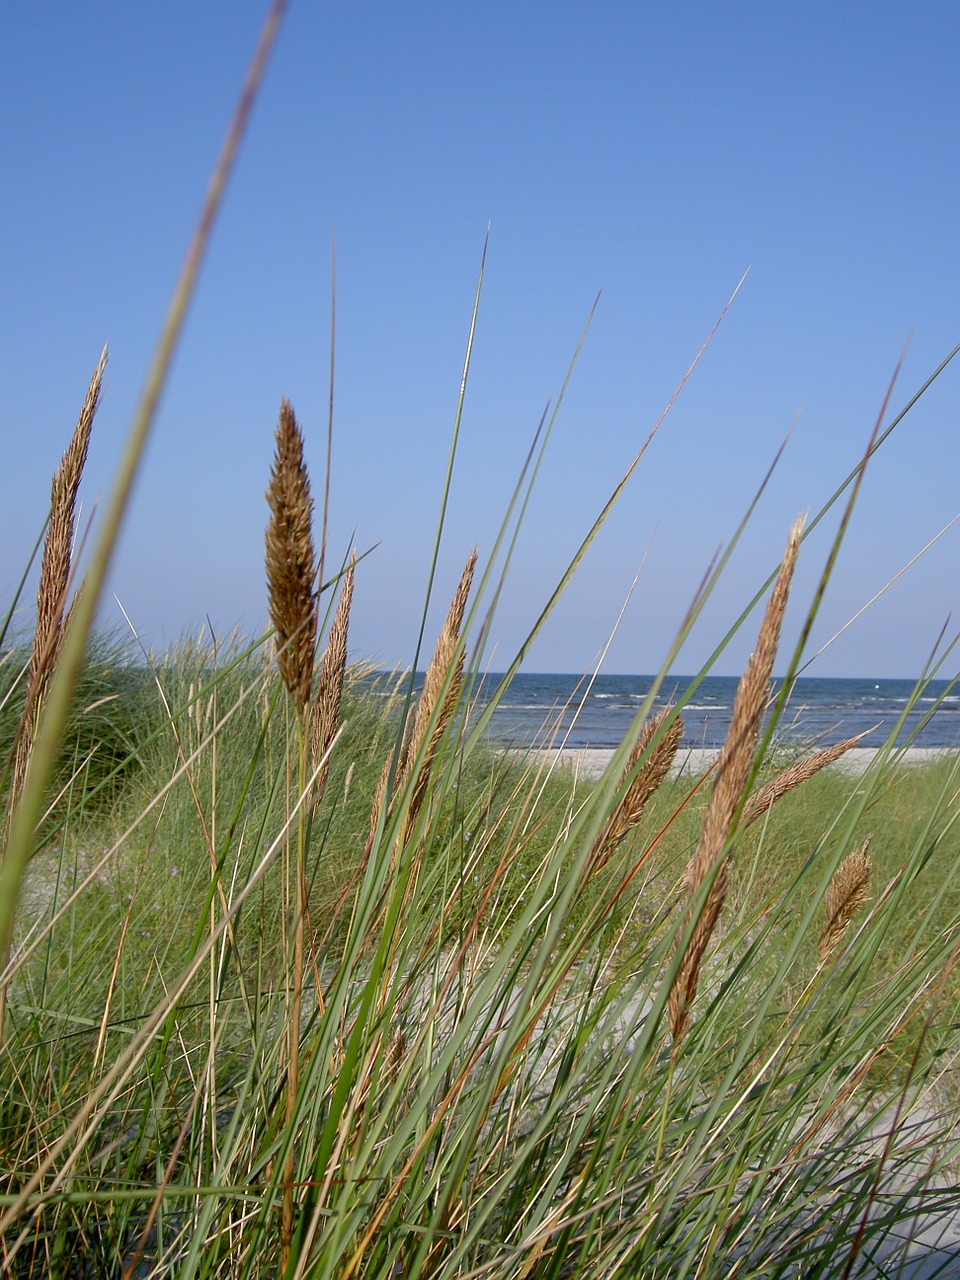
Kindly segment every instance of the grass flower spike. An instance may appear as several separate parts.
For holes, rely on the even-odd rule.
[[[304,459],[303,437],[289,400],[283,399],[276,434],[275,458],[266,497],[271,514],[266,534],[266,563],[270,617],[277,634],[278,664],[285,686],[294,699],[298,715],[303,716],[310,699],[317,625],[317,602],[314,588],[316,568],[312,532],[312,502],[309,480]]]
[[[462,689],[464,654],[460,635],[477,559],[477,550],[473,549],[468,558],[424,678],[424,682],[411,725],[406,731],[396,767],[393,794],[399,795],[410,779],[413,769],[417,769],[416,783],[404,827],[405,831],[409,830],[423,801],[434,755],[445,730],[457,707]],[[373,798],[367,847],[368,854],[386,797],[392,769],[390,759],[383,767]]]
[[[463,681],[464,651],[461,641],[461,631],[478,554],[475,548],[469,555],[445,621],[439,635],[433,656],[425,674],[423,689],[418,703],[411,734],[405,753],[403,782],[409,775],[426,745],[419,769],[411,820],[422,799],[431,764],[440,740],[458,705]]]
[[[105,346],[88,388],[85,400],[70,442],[52,481],[50,515],[43,549],[38,590],[36,623],[28,673],[25,705],[18,734],[13,789],[14,796],[19,794],[25,777],[26,765],[42,703],[57,661],[68,615],[67,600],[71,577],[76,515],[76,500],[87,456],[93,421],[98,405],[108,352]]]
[[[313,504],[304,456],[304,440],[289,400],[282,399],[276,435],[275,458],[266,496],[271,512],[266,534],[266,566],[270,617],[276,631],[278,665],[283,683],[294,702],[296,717],[298,795],[302,795],[306,784],[310,708],[318,611],[315,577],[317,572],[312,533]],[[296,826],[296,853],[287,875],[287,897],[292,907],[292,955],[288,953],[289,997],[286,1046],[286,1122],[292,1129],[300,1080],[299,1053],[308,906],[305,811],[301,808]],[[281,1226],[282,1267],[286,1269],[293,1231],[296,1146],[291,1140],[284,1163]]]
[[[636,768],[640,758],[654,740],[673,710],[673,706],[667,706],[645,722],[631,751],[621,776],[619,786],[623,791],[615,810],[595,841],[588,865],[591,873],[601,869],[626,837],[640,822],[648,803],[667,775],[679,748],[683,733],[683,719],[676,716],[654,747],[649,756],[627,787],[628,780]]]
[[[335,736],[340,724],[340,710],[347,664],[347,641],[349,617],[353,594],[356,566],[351,562],[345,574],[339,602],[330,631],[320,671],[312,716],[312,760],[315,768],[323,758]],[[323,765],[315,783],[316,794],[322,793],[328,773],[328,765]]]
[[[835,762],[861,742],[864,734],[841,741],[819,751],[809,758],[799,761],[780,772],[751,795],[743,808],[740,821],[747,826],[763,816],[783,796],[812,777],[822,769]]]
[[[869,855],[870,837],[861,846],[845,858],[840,864],[832,878],[825,897],[826,920],[818,940],[818,960],[820,967],[824,966],[842,941],[855,911],[867,900],[871,876],[871,860]]]
[[[738,685],[729,730],[718,760],[715,779],[697,848],[684,873],[684,888],[691,901],[709,878],[714,877],[697,920],[669,997],[669,1018],[675,1046],[679,1046],[686,1033],[698,985],[703,958],[720,915],[726,897],[728,854],[724,851],[752,769],[764,711],[768,703],[769,685],[800,540],[802,521],[798,520],[791,529],[781,566],[763,618],[757,642]]]

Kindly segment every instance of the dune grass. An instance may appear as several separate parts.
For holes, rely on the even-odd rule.
[[[13,1276],[340,1277],[831,1277],[896,1275],[921,1225],[957,1215],[954,1057],[960,921],[957,760],[907,772],[888,749],[860,779],[779,759],[775,740],[784,700],[764,719],[773,670],[795,675],[870,458],[921,393],[888,423],[885,404],[863,459],[807,529],[836,514],[836,532],[795,650],[781,651],[779,628],[805,535],[799,524],[734,630],[765,605],[718,768],[701,783],[670,778],[689,686],[665,714],[651,716],[655,687],[602,779],[592,785],[492,748],[486,730],[496,698],[477,700],[495,608],[551,427],[547,423],[486,557],[465,548],[460,582],[437,582],[438,556],[477,319],[475,300],[423,618],[437,590],[451,602],[431,655],[425,629],[406,673],[371,681],[347,668],[350,600],[364,576],[349,547],[332,574],[292,406],[282,401],[265,507],[268,636],[186,641],[168,655],[114,654],[90,641],[93,612],[201,254],[282,5],[276,5],[213,184],[85,576],[72,561],[77,446],[52,490],[33,637],[14,644],[8,615],[0,690],[4,813],[0,889],[0,1271]],[[641,449],[545,602],[498,689],[501,695],[636,466]],[[663,682],[751,513],[695,597],[659,676]],[[923,1275],[957,1267],[924,1242]],[[951,657],[950,647],[918,679],[918,695]]]
[[[952,1213],[954,971],[960,912],[956,827],[957,761],[905,768],[882,755],[862,778],[827,769],[810,774],[761,740],[760,725],[776,643],[769,619],[783,611],[796,530],[743,684],[725,755],[735,766],[701,781],[670,776],[685,701],[652,718],[643,713],[603,779],[579,783],[544,756],[502,753],[479,730],[484,712],[471,701],[479,665],[464,644],[472,554],[416,699],[407,676],[346,671],[336,700],[328,694],[348,623],[341,580],[330,591],[313,680],[277,663],[277,640],[184,641],[161,659],[93,647],[69,741],[126,745],[120,768],[72,770],[42,828],[21,895],[6,988],[0,1121],[4,1265],[9,1274],[308,1275],[707,1275],[868,1274],[877,1250],[894,1258],[919,1208]],[[12,761],[20,728],[11,678],[3,747]],[[12,649],[4,669],[28,671],[30,656]]]

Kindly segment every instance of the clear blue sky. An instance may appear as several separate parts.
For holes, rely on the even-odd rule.
[[[360,570],[351,640],[353,656],[409,663],[415,642],[483,236],[491,223],[486,280],[437,590],[441,612],[472,544],[487,553],[545,403],[556,394],[597,290],[602,297],[544,465],[496,621],[493,667],[503,667],[748,266],[745,285],[528,663],[528,670],[584,670],[595,660],[641,562],[644,567],[607,661],[610,671],[656,670],[715,549],[728,541],[794,416],[800,415],[787,452],[676,670],[694,670],[776,560],[795,514],[816,510],[861,455],[904,342],[911,344],[891,405],[898,409],[960,338],[960,8],[951,3],[487,3],[292,2],[218,226],[127,524],[111,585],[149,644],[161,645],[211,618],[220,632],[262,625],[264,496],[279,398],[290,396],[307,435],[315,491],[322,491],[328,385],[331,228],[337,245],[337,358],[331,556],[379,544]],[[0,40],[3,459],[0,601],[9,600],[45,511],[49,484],[104,341],[112,354],[82,497],[87,515],[105,493],[197,211],[264,15],[260,2],[39,3],[6,7]],[[960,510],[960,359],[876,457],[813,640],[816,649]],[[814,674],[916,675],[948,615],[960,616],[960,524],[814,665]],[[794,630],[824,562],[826,538],[806,543],[789,623]],[[747,633],[719,660],[719,673],[735,672],[751,645]],[[102,623],[120,622],[111,596]]]

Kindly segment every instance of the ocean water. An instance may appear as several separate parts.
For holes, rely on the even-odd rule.
[[[800,677],[796,682],[778,730],[779,739],[809,746],[825,746],[866,731],[862,746],[881,746],[893,734],[897,745],[925,747],[960,747],[960,688],[951,689],[945,681],[932,682],[918,697],[912,680],[826,679]],[[619,745],[653,684],[653,677],[600,674],[588,685],[578,676],[523,673],[517,675],[491,718],[491,735],[505,744],[609,748]],[[737,678],[705,677],[690,698],[683,712],[685,746],[711,748],[721,747],[729,726]],[[668,677],[658,695],[655,708],[675,699],[691,686],[692,677]],[[480,693],[481,700],[496,687],[497,676],[488,676]]]

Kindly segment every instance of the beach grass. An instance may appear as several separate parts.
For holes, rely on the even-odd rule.
[[[480,269],[422,618],[441,600],[446,618],[434,639],[425,626],[406,670],[381,676],[347,665],[351,602],[365,580],[351,547],[329,553],[304,462],[304,425],[280,395],[273,469],[264,484],[266,635],[186,639],[161,656],[93,636],[95,607],[209,230],[282,7],[274,6],[191,249],[88,565],[73,563],[75,498],[103,369],[102,357],[50,497],[33,634],[14,636],[9,606],[0,673],[2,852],[0,859],[0,1273],[15,1276],[338,1277],[643,1277],[647,1279],[948,1275],[957,1262],[931,1235],[957,1218],[957,955],[960,948],[959,759],[905,769],[891,743],[861,776],[783,756],[776,733],[787,703],[768,705],[774,669],[787,686],[799,669],[870,459],[940,370],[891,418],[885,401],[862,460],[805,528],[788,516],[769,573],[700,674],[657,716],[652,705],[751,516],[692,598],[649,696],[601,778],[580,779],[543,753],[505,753],[489,739],[491,714],[644,453],[631,460],[559,582],[550,583],[500,684],[480,697],[496,607],[552,426],[540,433],[491,549],[463,548],[459,578],[441,582],[439,553],[479,310]],[[674,773],[685,706],[745,626],[755,626],[726,744],[705,777]],[[782,646],[779,629],[807,532],[831,516],[836,529],[795,647]],[[951,659],[948,644],[917,677],[918,697]]]
[[[445,1187],[445,1159],[460,1152],[458,1197],[501,1200],[495,1218],[441,1274],[512,1274],[533,1247],[549,1272],[561,1230],[569,1274],[608,1274],[620,1251],[651,1247],[651,1274],[675,1275],[685,1253],[671,1247],[676,1222],[655,1223],[661,1177],[680,1218],[692,1215],[718,1275],[728,1251],[757,1250],[754,1275],[787,1260],[827,1258],[839,1246],[830,1224],[850,1191],[840,1177],[844,1150],[860,1180],[877,1167],[867,1117],[904,1098],[912,1104],[903,1142],[916,1155],[915,1112],[921,1098],[936,1098],[939,1130],[923,1139],[930,1177],[952,1156],[950,1116],[957,1100],[948,1065],[956,996],[951,946],[960,912],[955,835],[944,800],[958,790],[954,761],[857,776],[826,770],[785,796],[735,842],[722,911],[701,964],[693,1015],[678,1044],[661,1004],[685,927],[679,908],[702,889],[683,883],[709,812],[710,786],[664,777],[625,836],[597,863],[612,810],[603,779],[573,784],[570,774],[481,745],[463,762],[463,727],[437,749],[458,766],[454,787],[427,785],[430,819],[392,818],[389,849],[368,840],[372,810],[383,807],[380,779],[398,744],[405,677],[347,676],[341,736],[310,831],[308,969],[301,1052],[307,1059],[292,1120],[279,1120],[292,939],[282,920],[297,915],[281,856],[240,903],[299,793],[288,771],[298,732],[268,646],[226,647],[184,642],[141,679],[155,688],[154,716],[130,718],[137,762],[109,809],[78,795],[56,838],[36,853],[21,900],[4,1042],[3,1141],[9,1168],[4,1205],[20,1207],[6,1235],[14,1275],[137,1262],[141,1273],[196,1274],[268,1273],[282,1257],[282,1181],[275,1166],[285,1124],[295,1124],[310,1155],[333,1122],[329,1195],[368,1231],[384,1194],[364,1187],[387,1148],[391,1180],[426,1142],[434,1196]],[[762,1176],[741,1162],[767,1152],[763,1175],[779,1186],[801,1122],[816,1129],[806,1142],[830,1177],[796,1169],[796,1222],[777,1193],[761,1215],[711,1245],[710,1223],[696,1212],[703,1172],[690,1150],[738,1187]],[[63,1156],[66,1177],[50,1167],[51,1190],[28,1186],[37,1163],[127,1054],[152,1009],[162,1010],[137,1069]],[[810,884],[825,898],[847,849],[860,847],[870,835],[871,892],[843,924],[827,968],[817,961],[826,908],[811,911]],[[514,1234],[545,1171],[566,1153],[568,1183],[542,1207],[549,1229],[532,1244]],[[419,1238],[399,1210],[387,1233],[370,1237],[375,1267],[433,1270],[408,1258]],[[309,1274],[331,1245],[314,1205],[314,1240],[300,1241],[302,1167],[287,1246],[292,1274]],[[695,1127],[715,1108],[719,1088],[725,1101],[712,1122],[734,1129],[741,1151]],[[359,1246],[355,1232],[341,1236],[329,1270],[341,1271]],[[194,1223],[216,1203],[205,1248],[191,1260]],[[350,1155],[358,1186],[340,1186],[344,1142],[368,1140]],[[600,1141],[623,1163],[610,1172],[597,1159]],[[167,993],[192,965],[195,977],[174,1002]],[[838,1038],[827,1065],[816,1060],[825,1033]],[[333,1102],[347,1072],[348,1122]],[[759,1075],[748,1094],[738,1074],[747,1065]],[[379,888],[358,916],[372,869]],[[590,1157],[596,1168],[589,1191],[580,1166]],[[575,1187],[577,1209],[553,1218]],[[430,1197],[420,1205],[421,1230],[428,1230]],[[888,1177],[907,1160],[894,1146]],[[848,1099],[850,1071],[864,1073]],[[442,1246],[458,1233],[437,1227]]]

